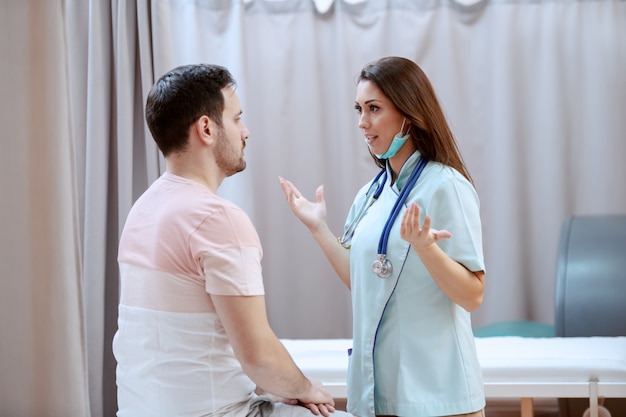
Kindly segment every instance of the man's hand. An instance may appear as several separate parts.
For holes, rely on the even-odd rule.
[[[273,402],[278,402],[290,405],[298,405],[307,408],[315,415],[322,415],[327,417],[336,410],[334,406],[334,400],[331,399],[332,403],[305,403],[295,399],[285,398],[267,392],[260,387],[258,385],[254,392],[258,395],[265,395]],[[325,391],[320,382],[310,379],[312,386],[316,389],[321,388]]]
[[[334,407],[335,403],[333,398],[323,386],[320,381],[308,378],[311,384],[311,394],[305,396],[299,400],[299,404],[309,409],[314,415],[318,415],[322,414],[324,417],[328,417],[331,413],[335,411]]]
[[[334,405],[328,404],[322,404],[306,403],[308,404],[301,403],[301,405],[307,408],[315,415],[320,415],[320,414],[325,417],[329,417],[331,413],[335,411]]]

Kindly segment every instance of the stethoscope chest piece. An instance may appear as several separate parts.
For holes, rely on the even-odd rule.
[[[384,279],[390,276],[393,268],[391,262],[386,258],[385,254],[378,254],[377,259],[373,262],[372,267],[372,271],[380,278]]]

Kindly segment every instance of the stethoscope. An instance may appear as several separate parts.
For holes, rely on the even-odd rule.
[[[377,258],[372,265],[372,270],[379,278],[386,278],[390,276],[393,268],[391,261],[386,258],[388,240],[392,226],[413,187],[417,181],[427,163],[426,158],[420,157],[418,163],[411,174],[399,195],[386,222],[380,237],[377,252]],[[346,229],[339,242],[348,250],[351,246],[349,243],[353,237],[355,229],[367,210],[378,198],[383,191],[387,176],[386,169],[382,169],[375,178],[366,193],[366,201],[361,207],[354,219]],[[372,195],[372,192],[375,186],[376,189]],[[382,176],[382,181],[378,181]]]

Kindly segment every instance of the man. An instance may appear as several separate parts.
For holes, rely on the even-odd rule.
[[[183,416],[300,416],[334,413],[334,400],[318,382],[310,380],[303,375],[269,325],[266,313],[261,266],[262,249],[257,233],[248,216],[232,202],[217,196],[217,189],[225,178],[245,169],[244,150],[249,133],[241,118],[242,112],[234,87],[235,82],[228,70],[220,66],[199,64],[178,67],[160,78],[150,91],[146,106],[147,124],[166,161],[166,171],[136,202],[129,213],[120,241],[118,258],[121,278],[118,330],[113,341],[113,350],[117,361],[118,417]]]

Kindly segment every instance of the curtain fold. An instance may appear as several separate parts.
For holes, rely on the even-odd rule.
[[[80,249],[77,182],[73,162],[75,154],[72,138],[68,61],[70,52],[66,41],[64,8],[61,1],[23,1],[19,2],[4,2],[0,8],[0,26],[5,34],[0,42],[2,52],[0,90],[0,120],[3,149],[0,159],[2,197],[0,201],[1,245],[0,275],[3,281],[3,289],[0,293],[0,353],[0,416],[88,416],[88,403],[84,323],[81,308]]]
[[[90,417],[114,416],[117,410],[115,376],[115,362],[112,352],[112,339],[117,328],[118,283],[117,244],[126,214],[134,201],[160,173],[160,160],[154,142],[146,131],[143,116],[143,105],[148,89],[153,84],[150,5],[145,1],[129,2],[121,0],[99,1],[93,0],[88,3],[78,1],[67,3],[67,10],[76,18],[68,19],[68,36],[75,52],[70,63],[70,71],[77,76],[76,83],[72,85],[73,121],[77,134],[75,140],[78,153],[76,159],[80,189],[80,208],[82,215],[82,277],[89,381]]]

